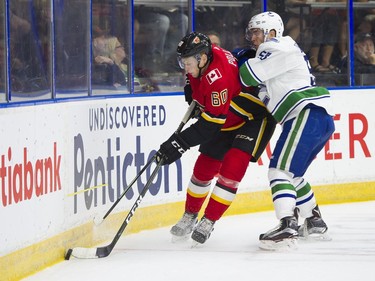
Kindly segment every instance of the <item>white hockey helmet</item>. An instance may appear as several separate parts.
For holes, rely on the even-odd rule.
[[[266,38],[271,30],[275,30],[276,32],[276,38],[278,38],[282,37],[284,29],[284,25],[282,20],[281,18],[277,13],[269,11],[270,12],[264,12],[256,15],[251,18],[246,29],[246,39],[250,41],[251,41],[251,38],[248,38],[248,35],[251,34],[251,29],[259,29],[263,31]]]

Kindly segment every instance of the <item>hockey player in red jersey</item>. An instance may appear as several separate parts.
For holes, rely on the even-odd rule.
[[[191,178],[188,184],[185,207],[185,211],[181,219],[170,230],[174,238],[190,238],[199,243],[204,243],[209,237],[214,227],[215,222],[221,218],[234,199],[239,185],[245,173],[250,161],[255,163],[264,150],[271,137],[275,127],[275,122],[260,100],[248,93],[241,92],[238,68],[236,60],[230,52],[212,44],[206,35],[196,32],[192,32],[183,38],[178,45],[177,53],[180,66],[186,71],[188,84],[184,87],[186,99],[190,104],[193,99],[197,104],[198,110],[197,121],[178,134],[174,133],[168,140],[161,145],[157,155],[165,159],[164,164],[170,164],[177,160],[191,147],[199,145],[200,154],[197,158]],[[198,213],[211,190],[211,183],[216,175],[217,179],[202,218],[198,224]]]

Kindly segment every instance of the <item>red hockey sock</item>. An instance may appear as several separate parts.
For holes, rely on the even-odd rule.
[[[186,196],[185,211],[191,213],[198,213],[200,210],[210,190],[211,185],[211,181],[205,181],[207,182],[199,181],[193,175],[189,183]]]
[[[211,182],[215,175],[217,175],[221,166],[221,161],[214,159],[203,154],[200,154],[195,164],[193,174],[189,183],[187,191],[185,207],[185,211],[192,213],[198,213],[200,210],[210,190]]]
[[[205,210],[205,217],[211,220],[215,221],[221,218],[224,213],[229,207],[234,199],[237,191],[238,182],[232,181],[228,181],[221,176],[219,178],[213,190],[211,195],[207,206]]]

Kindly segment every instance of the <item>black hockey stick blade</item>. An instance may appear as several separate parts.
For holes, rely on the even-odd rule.
[[[64,258],[67,260],[72,256],[82,259],[91,259],[107,257],[112,251],[128,224],[130,220],[133,216],[136,210],[140,205],[142,200],[147,192],[151,184],[158,172],[164,162],[164,158],[161,158],[143,189],[139,195],[118,231],[115,236],[111,243],[105,246],[94,248],[90,248],[78,247],[68,250]]]
[[[94,219],[93,220],[95,225],[100,225],[109,215],[121,200],[134,184],[138,179],[151,164],[155,161],[156,157],[156,155],[154,155],[139,172],[136,176],[128,186],[122,193],[120,197],[114,202],[110,208],[103,217],[94,217]]]
[[[64,258],[65,260],[69,260],[71,256],[72,252],[72,249],[68,249],[66,253],[65,254]]]

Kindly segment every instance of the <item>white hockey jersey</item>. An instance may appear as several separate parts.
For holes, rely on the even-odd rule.
[[[250,59],[243,64],[240,69],[241,82],[246,86],[265,86],[266,91],[260,90],[259,97],[264,103],[268,109],[278,122],[282,124],[285,121],[295,117],[308,104],[313,104],[325,108],[328,113],[333,115],[331,109],[330,92],[325,88],[315,86],[315,78],[311,73],[311,69],[308,58],[291,37],[287,36],[279,38],[273,38],[261,44],[258,49],[255,58]]]

